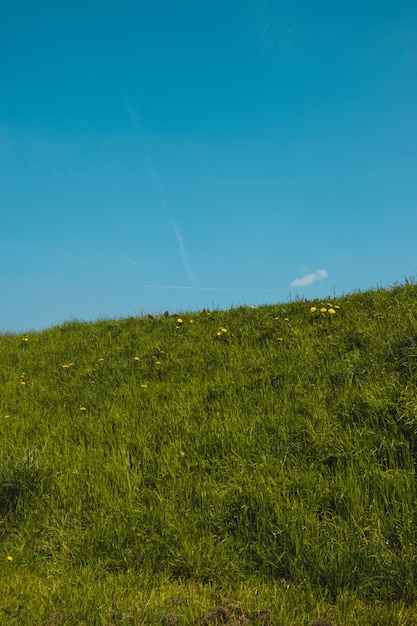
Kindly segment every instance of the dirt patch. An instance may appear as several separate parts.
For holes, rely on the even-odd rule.
[[[179,616],[175,613],[174,612],[163,616],[162,621],[162,625],[165,626],[175,626],[179,624],[180,620]]]
[[[208,614],[197,619],[194,623],[195,626],[215,626],[219,625],[236,626],[273,626],[270,617],[270,612],[266,610],[255,611],[247,615],[244,614],[240,606],[234,603],[229,603],[215,606],[209,610]]]
[[[246,614],[244,613],[239,604],[231,602],[221,604],[209,609],[208,613],[194,620],[193,626],[274,626],[269,610],[259,610]],[[175,626],[181,623],[179,615],[174,612],[164,615],[162,622],[163,626]],[[335,626],[333,620],[323,619],[317,619],[311,623],[311,626]],[[182,602],[177,603],[182,605]]]

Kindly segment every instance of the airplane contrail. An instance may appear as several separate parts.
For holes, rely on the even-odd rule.
[[[141,265],[129,257],[125,255],[122,255],[122,257],[130,263],[138,267],[141,267]]]
[[[175,222],[171,220],[172,227],[176,236],[182,262],[187,274],[191,281],[195,283],[195,278],[193,273],[188,262],[187,254],[186,250],[181,233]]]
[[[276,294],[281,293],[288,293],[284,290],[275,290],[243,288],[233,288],[211,287],[182,286],[164,285],[144,285],[144,288],[164,289],[185,290],[217,291],[234,292],[242,292],[265,293],[272,293]]]

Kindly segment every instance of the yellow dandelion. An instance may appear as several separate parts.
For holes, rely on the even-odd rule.
[[[8,414],[4,416],[4,419],[9,419],[10,417],[10,415]]]
[[[290,321],[289,318],[285,317],[284,320],[285,321],[289,322]]]
[[[28,336],[24,336],[23,338],[22,336],[22,340],[23,342],[27,342],[29,341],[29,337]]]
[[[336,305],[335,304],[333,308],[336,309],[340,309],[340,306]]]
[[[191,319],[190,318],[189,323],[194,323],[194,321],[195,320]]]
[[[22,385],[26,385],[27,384],[26,381],[21,380],[20,383]]]
[[[328,311],[329,314],[332,315],[336,314],[336,312],[334,308],[329,308]]]
[[[283,339],[284,338],[280,337],[276,339],[279,341],[283,341]]]
[[[82,411],[86,411],[87,410],[86,407],[82,406],[81,406],[79,410]]]
[[[220,331],[219,331],[215,334],[219,337],[222,336],[222,332]]]
[[[183,322],[184,321],[180,318],[177,319],[177,324],[182,324]]]
[[[326,313],[327,311],[328,310],[324,307],[322,307],[321,309],[320,307],[320,312],[322,313]]]
[[[147,388],[147,384],[141,384],[140,386],[141,388],[145,388],[146,389]]]
[[[140,359],[140,357],[136,356],[135,356],[133,360],[135,361],[139,361]]]
[[[310,312],[313,313],[317,311],[317,307],[313,306],[310,308]]]
[[[332,303],[329,303],[328,301],[327,306],[331,308],[333,307]]]
[[[98,359],[98,362],[103,362],[105,359],[102,357]]]
[[[23,372],[22,371],[21,378],[23,378],[27,375],[25,374],[27,373]]]
[[[160,365],[161,363],[159,360],[155,362],[155,365]]]
[[[281,319],[278,317],[273,318],[276,320],[277,320]]]
[[[220,330],[221,333],[226,333],[228,332],[226,328],[225,327],[221,327]]]
[[[5,558],[10,562],[13,561],[13,557],[9,555]]]

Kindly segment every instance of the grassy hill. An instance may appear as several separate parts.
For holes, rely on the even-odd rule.
[[[417,624],[417,484],[417,286],[409,283],[386,290],[376,290],[327,301],[297,301],[285,304],[84,323],[73,321],[43,332],[0,336],[0,624],[262,624],[266,625],[357,624],[393,625]]]

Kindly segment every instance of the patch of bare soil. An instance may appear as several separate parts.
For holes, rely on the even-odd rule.
[[[195,626],[215,626],[219,625],[236,626],[273,626],[270,617],[270,612],[266,610],[255,611],[247,615],[245,615],[239,605],[231,602],[213,607],[208,614],[200,618],[194,622]]]
[[[245,615],[238,603],[229,602],[215,606],[209,610],[207,614],[194,620],[193,626],[274,626],[269,610],[259,610]],[[174,612],[164,616],[163,621],[163,626],[175,626],[180,624],[180,617]],[[311,626],[335,626],[333,621],[326,619],[319,619],[312,622]]]

